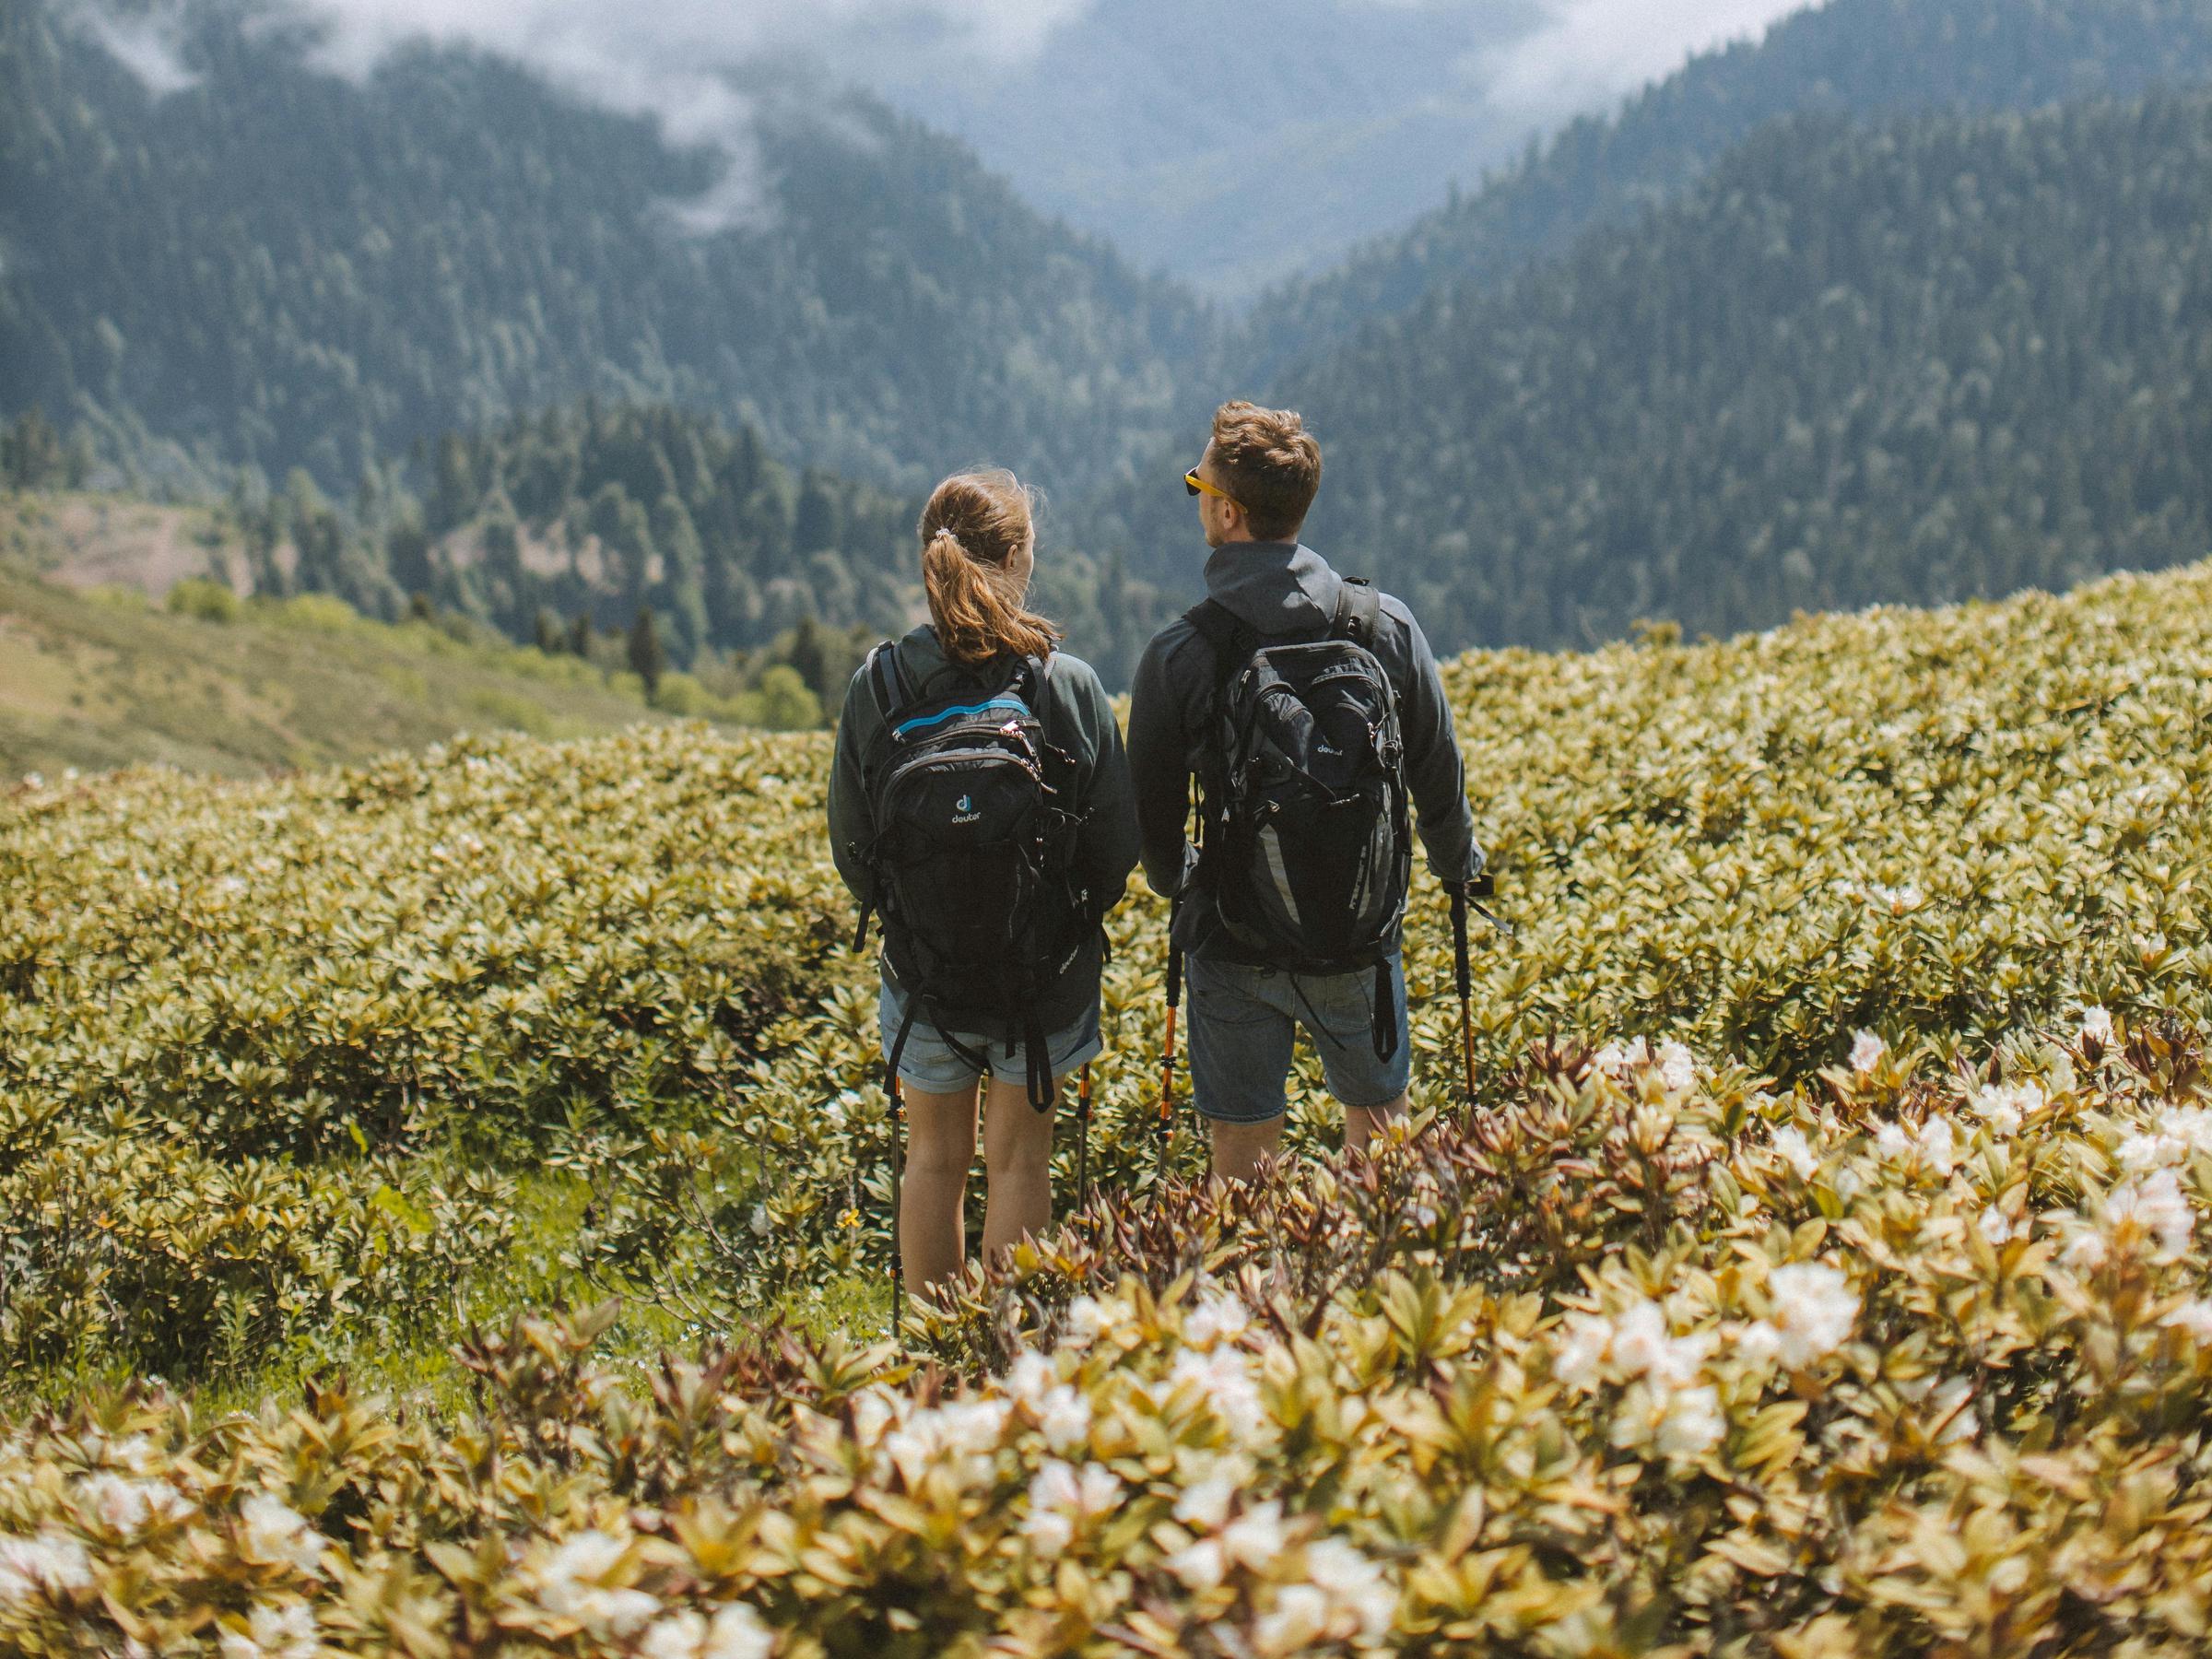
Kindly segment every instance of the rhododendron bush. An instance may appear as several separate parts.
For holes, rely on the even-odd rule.
[[[663,730],[570,746],[475,740],[359,770],[228,786],[147,771],[0,794],[0,1653],[323,1654],[1532,1653],[2194,1653],[2207,1640],[2212,1107],[2202,1076],[2212,574],[2198,570],[1992,606],[1823,618],[1724,645],[1470,656],[1451,669],[1477,806],[1514,935],[1477,936],[1475,1102],[1457,1098],[1458,1016],[1436,892],[1419,889],[1407,946],[1418,1118],[1374,1160],[1337,1168],[1314,1062],[1293,1078],[1289,1167],[1255,1189],[1212,1186],[1186,1112],[1157,1136],[1161,907],[1135,899],[1116,915],[1086,1207],[891,1334],[883,1277],[890,1147],[868,978],[822,842],[822,742]],[[1070,1209],[1075,1136],[1061,1135],[1060,1200]]]
[[[618,1377],[590,1357],[611,1309],[474,1339],[460,1357],[481,1385],[481,1411],[443,1430],[326,1384],[292,1407],[207,1423],[166,1394],[124,1394],[36,1418],[0,1444],[0,1640],[23,1652],[738,1654],[1508,1653],[2198,1653],[2212,1614],[2212,1467],[2200,1433],[2212,1395],[2212,1307],[2196,1238],[2212,1164],[2190,1138],[2202,1057],[2194,1033],[2161,1026],[2015,1042],[1970,1074],[1882,1062],[1827,1072],[1783,1097],[1745,1089],[1736,1075],[1599,1066],[1588,1050],[1543,1050],[1468,1121],[1420,1123],[1371,1164],[1299,1171],[1252,1190],[1179,1182],[1148,1196],[1110,1195],[916,1322],[910,1351],[785,1332]],[[1886,1130],[1953,1125],[1951,1168],[1884,1147]],[[2017,1123],[1989,1106],[2030,1096]]]

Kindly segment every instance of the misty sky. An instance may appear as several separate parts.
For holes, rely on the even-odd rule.
[[[332,22],[323,61],[341,73],[361,74],[397,41],[420,37],[480,45],[524,61],[566,88],[622,110],[655,115],[673,140],[722,142],[735,157],[731,182],[703,216],[745,210],[747,100],[723,76],[728,67],[805,57],[965,140],[1038,206],[1112,240],[1133,258],[1230,297],[1335,257],[1353,241],[1394,229],[1569,116],[1608,105],[1700,50],[1759,31],[1807,0],[298,0]],[[112,48],[159,90],[172,89],[182,71],[162,52],[160,12],[123,22],[88,11]]]

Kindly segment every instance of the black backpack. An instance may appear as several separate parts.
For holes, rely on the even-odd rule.
[[[1399,940],[1411,872],[1411,843],[1396,693],[1372,648],[1381,614],[1379,595],[1366,582],[1346,580],[1331,626],[1318,634],[1262,637],[1211,599],[1186,615],[1213,648],[1217,665],[1210,735],[1201,752],[1201,878],[1214,901],[1225,932],[1241,954],[1294,973],[1331,974],[1375,969],[1375,1053],[1385,1061],[1396,1053],[1397,1025],[1385,961]]]
[[[1026,1053],[1030,1100],[1041,1112],[1052,1104],[1051,1058],[1036,1007],[1042,993],[1079,955],[1090,927],[1069,872],[1080,817],[1065,809],[1073,762],[1051,746],[1040,715],[1047,669],[1038,658],[1014,659],[1005,674],[924,700],[908,686],[892,644],[877,645],[865,666],[887,732],[863,770],[876,832],[872,846],[856,850],[872,874],[887,958],[907,997],[907,1014],[888,1058],[892,1079],[916,1018],[924,1018],[966,1063],[988,1074],[986,1060],[952,1036],[1011,1016]]]

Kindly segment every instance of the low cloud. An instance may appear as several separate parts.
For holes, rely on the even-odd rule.
[[[1549,119],[1623,95],[1678,69],[1689,56],[1736,40],[1759,38],[1773,22],[1808,7],[1808,0],[1555,0],[1548,20],[1532,33],[1469,61],[1469,75],[1503,108]]]
[[[127,17],[96,5],[83,5],[68,15],[75,25],[124,65],[158,99],[197,86],[201,77],[184,63],[182,52],[183,18],[180,6],[167,6]]]

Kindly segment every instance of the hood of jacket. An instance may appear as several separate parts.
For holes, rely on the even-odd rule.
[[[1208,595],[1262,637],[1325,629],[1334,620],[1343,581],[1317,553],[1300,544],[1276,542],[1230,543],[1211,552],[1204,572]]]

